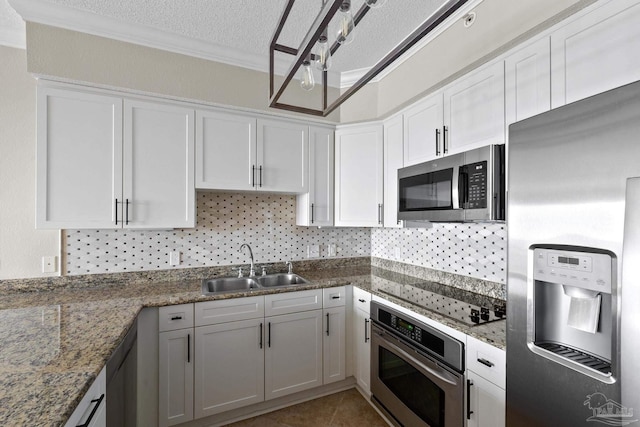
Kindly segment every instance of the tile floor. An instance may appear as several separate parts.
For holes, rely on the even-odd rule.
[[[373,427],[387,427],[388,425],[362,396],[356,389],[345,391],[309,401],[260,416],[252,418],[228,425],[227,427],[358,427],[362,426]]]

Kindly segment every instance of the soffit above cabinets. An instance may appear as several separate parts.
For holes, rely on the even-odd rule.
[[[268,71],[269,43],[287,0],[143,0],[139,1],[119,0],[0,0],[0,10],[9,3],[25,20],[168,50],[261,71]],[[339,55],[334,58],[332,70],[334,86],[342,74],[347,74],[371,67],[383,56],[395,47],[443,4],[444,0],[391,0],[379,9],[372,10],[357,28],[357,37],[365,42],[343,46]],[[290,46],[299,46],[322,6],[322,0],[297,0],[279,41]],[[365,0],[351,0],[354,13],[363,5]],[[281,73],[285,72],[289,65],[289,58],[282,58]],[[331,40],[338,28],[337,19],[329,36]]]
[[[24,48],[24,20],[110,38],[265,72],[268,70],[268,44],[276,27],[286,0],[33,0],[0,0],[0,44]],[[358,26],[356,36],[360,41],[342,47],[334,59],[328,82],[333,86],[350,86],[384,55],[397,45],[439,7],[445,0],[389,0],[383,7],[371,10]],[[530,28],[549,18],[544,12],[549,6],[549,0],[471,0],[447,21],[444,26],[462,25],[463,15],[483,3],[490,3],[492,9],[520,23],[523,28]],[[321,7],[322,0],[297,0],[281,36],[281,42],[289,46],[299,46]],[[497,48],[510,41],[501,29],[501,16],[479,16],[478,20],[493,22],[494,26],[483,24],[483,30],[491,33],[490,42]],[[383,78],[399,64],[437,36],[443,29],[438,29],[389,67],[376,80]],[[283,74],[290,67],[290,57],[276,62],[276,74]],[[554,13],[586,0],[559,0],[560,5]],[[352,0],[352,10],[357,11],[362,5],[364,0]],[[452,51],[471,41],[461,37],[459,46],[451,46]]]

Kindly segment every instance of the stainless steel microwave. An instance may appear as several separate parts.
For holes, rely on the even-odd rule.
[[[451,222],[474,221],[503,221],[505,217],[505,145],[491,145],[484,147],[436,159],[432,161],[398,169],[398,219],[407,221],[409,226],[414,221]]]

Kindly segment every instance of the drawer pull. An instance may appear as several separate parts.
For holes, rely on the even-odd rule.
[[[477,361],[482,364],[490,368],[494,366],[494,363],[490,361],[483,358],[478,358]]]
[[[331,299],[335,300],[336,299],[340,299],[340,295],[333,295],[335,296],[331,296]]]
[[[174,316],[173,318],[172,316],[170,320],[182,320],[182,316]]]
[[[367,302],[364,300],[366,299],[361,299],[363,298],[357,300],[360,302],[363,303]]]
[[[102,402],[106,394],[102,394],[98,399],[94,399],[90,402],[95,404],[89,416],[85,422],[85,423],[79,425],[76,427],[85,427],[89,426],[91,422]]]

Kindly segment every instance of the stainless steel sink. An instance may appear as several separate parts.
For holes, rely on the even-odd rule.
[[[202,292],[204,295],[228,292],[246,291],[261,288],[255,279],[246,277],[240,278],[235,278],[228,278],[206,279],[202,281]]]
[[[305,284],[309,283],[307,280],[301,277],[296,274],[289,274],[284,273],[280,274],[274,274],[265,276],[257,277],[256,279],[261,287],[269,288],[270,287],[276,287],[296,285]]]

